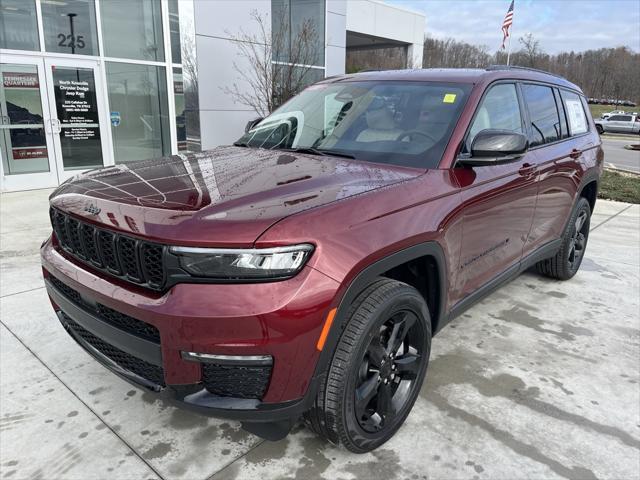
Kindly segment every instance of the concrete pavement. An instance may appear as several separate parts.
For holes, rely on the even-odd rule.
[[[242,431],[237,423],[207,418],[173,408],[111,374],[80,349],[62,329],[52,311],[41,281],[37,250],[49,231],[45,190],[1,195],[0,200],[0,478],[99,479],[223,479],[322,478],[447,479],[514,478],[625,479],[640,478],[640,206],[598,200],[587,251],[580,273],[569,282],[555,282],[527,272],[452,322],[434,339],[431,362],[423,390],[407,422],[394,439],[373,453],[357,456],[323,443],[302,426],[281,442],[266,442]]]

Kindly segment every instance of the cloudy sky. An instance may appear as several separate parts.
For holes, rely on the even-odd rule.
[[[539,40],[542,48],[549,53],[570,50],[578,51],[606,47],[627,46],[640,52],[640,0],[515,0],[515,10],[512,42],[529,31]],[[426,34],[436,38],[453,38],[475,44],[486,44],[492,52],[499,47],[502,39],[501,25],[511,0],[383,0],[387,3],[394,4],[424,13],[427,17]]]

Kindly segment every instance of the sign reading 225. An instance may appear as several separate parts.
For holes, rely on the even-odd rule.
[[[75,35],[66,35],[62,33],[56,35],[59,41],[58,46],[73,48],[77,48],[82,49],[86,47],[83,35],[73,36]]]

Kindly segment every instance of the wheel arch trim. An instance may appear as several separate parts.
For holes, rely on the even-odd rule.
[[[314,379],[319,379],[324,373],[332,358],[347,320],[346,315],[352,303],[362,291],[383,273],[393,268],[415,259],[430,256],[434,258],[437,267],[439,286],[439,296],[438,311],[429,313],[435,317],[433,335],[446,323],[445,318],[447,287],[446,261],[443,249],[437,241],[428,241],[408,247],[390,254],[370,264],[364,268],[351,280],[339,301],[336,314],[317,362],[314,374]]]

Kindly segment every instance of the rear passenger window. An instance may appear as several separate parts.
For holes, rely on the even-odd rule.
[[[561,95],[563,99],[564,106],[568,119],[569,127],[571,136],[578,135],[588,131],[588,124],[583,105],[579,96],[575,93],[562,90]]]
[[[470,148],[474,138],[481,131],[487,129],[494,129],[505,130],[523,133],[523,129],[520,109],[515,84],[499,84],[492,87],[486,95],[477,111],[476,116],[470,129],[468,138],[466,144],[466,151],[471,152]]]
[[[529,112],[531,132],[530,143],[532,147],[556,141],[560,139],[562,133],[559,116],[552,89],[546,86],[529,84],[523,84],[522,87],[524,99]]]
[[[631,121],[632,119],[632,117],[631,116],[619,115],[616,115],[609,117],[609,121]]]

